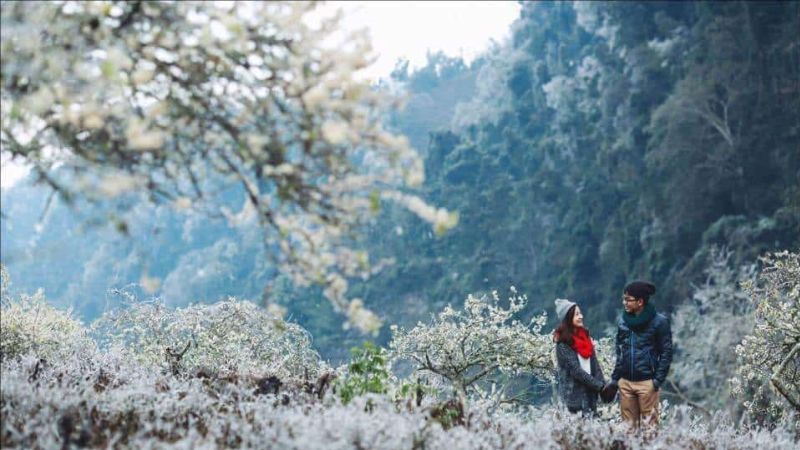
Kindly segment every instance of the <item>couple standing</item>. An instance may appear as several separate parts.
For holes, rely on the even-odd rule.
[[[605,402],[611,402],[619,389],[619,401],[622,418],[636,428],[642,423],[657,424],[659,416],[659,389],[665,381],[672,359],[672,343],[669,321],[665,315],[657,312],[649,300],[655,292],[655,286],[648,282],[636,281],[625,286],[622,299],[624,310],[618,323],[616,339],[616,361],[610,382],[606,383],[595,352],[595,346],[584,323],[580,307],[572,301],[561,299],[555,300],[557,317],[561,318],[561,323],[554,332],[558,365],[558,389],[560,397],[570,412],[595,416],[598,394]]]

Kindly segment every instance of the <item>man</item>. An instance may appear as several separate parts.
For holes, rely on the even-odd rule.
[[[619,388],[620,408],[623,419],[637,429],[642,423],[656,425],[659,418],[659,390],[665,381],[672,359],[672,343],[670,325],[666,315],[657,312],[649,300],[656,290],[650,282],[636,281],[627,285],[623,292],[623,303],[624,311],[619,321],[616,342],[616,364],[609,384],[603,389],[602,397],[609,402]]]

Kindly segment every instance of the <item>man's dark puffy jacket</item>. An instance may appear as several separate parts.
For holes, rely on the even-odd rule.
[[[635,330],[629,327],[621,317],[619,321],[616,342],[616,362],[614,371],[611,378],[614,383],[623,378],[630,381],[638,381],[653,380],[656,390],[664,383],[672,360],[672,341],[669,321],[665,315],[658,313],[651,320],[640,328]]]

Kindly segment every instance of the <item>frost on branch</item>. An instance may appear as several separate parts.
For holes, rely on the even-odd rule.
[[[744,287],[755,307],[755,326],[736,348],[739,365],[736,377],[732,380],[735,394],[742,398],[745,408],[760,422],[771,422],[789,412],[800,414],[800,254],[785,251],[761,257],[763,267],[755,283],[746,283]]]
[[[449,385],[463,401],[469,396],[480,393],[491,384],[490,380],[499,376],[533,375],[542,379],[552,378],[553,368],[551,353],[553,347],[552,338],[547,334],[540,334],[545,321],[545,314],[534,317],[528,325],[512,318],[527,304],[527,297],[516,293],[512,286],[508,309],[502,307],[497,292],[479,298],[469,295],[460,311],[448,306],[428,324],[419,323],[409,330],[392,326],[393,338],[390,344],[395,360],[409,360],[418,374]]]
[[[355,232],[380,209],[380,199],[398,201],[442,233],[456,224],[456,215],[431,207],[410,194],[397,194],[405,187],[416,187],[424,180],[422,160],[404,137],[391,134],[381,127],[382,116],[399,102],[353,75],[371,62],[371,46],[363,32],[336,38],[340,15],[322,19],[317,27],[308,25],[314,2],[95,2],[2,2],[1,12],[2,37],[0,142],[4,153],[31,165],[38,178],[60,192],[65,199],[115,197],[130,191],[144,192],[157,201],[168,201],[180,209],[193,208],[208,215],[228,217],[232,223],[258,222],[279,266],[300,286],[319,282],[338,311],[349,316],[352,325],[373,332],[381,322],[347,298],[345,278],[369,273],[367,255],[347,248]],[[231,192],[242,195],[231,205]]]
[[[107,313],[93,325],[94,330],[103,345],[131,356],[146,367],[159,368],[174,375],[180,375],[204,370],[216,373],[248,373],[260,376],[275,376],[284,382],[315,379],[325,367],[312,347],[309,333],[301,327],[273,316],[253,303],[232,298],[210,305],[193,305],[185,308],[171,309],[158,302],[134,302],[124,308]]]

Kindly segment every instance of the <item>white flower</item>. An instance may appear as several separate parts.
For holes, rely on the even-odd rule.
[[[365,308],[361,299],[354,299],[350,302],[347,313],[348,317],[348,322],[356,327],[363,332],[377,335],[382,323],[378,316],[371,311]]]
[[[156,130],[148,130],[144,122],[137,118],[133,118],[128,124],[126,132],[126,137],[131,148],[138,150],[156,150],[162,147],[165,139],[165,135],[162,131]]]
[[[111,47],[107,52],[106,61],[112,64],[114,68],[118,69],[127,70],[131,68],[133,63],[132,61],[125,51],[117,47]]]
[[[192,207],[192,201],[189,197],[182,196],[177,198],[173,201],[173,207],[177,210],[186,210]]]
[[[98,187],[99,191],[104,195],[112,198],[127,192],[133,191],[141,187],[143,183],[139,177],[123,173],[107,174],[102,178]]]
[[[272,220],[258,221],[267,239],[288,256],[278,268],[299,285],[324,284],[333,276],[362,277],[374,270],[349,254],[358,228],[373,216],[383,190],[418,186],[424,179],[423,163],[404,137],[382,131],[380,121],[397,104],[389,92],[373,88],[368,81],[354,78],[354,71],[368,63],[370,48],[367,34],[344,35],[335,20],[327,20],[319,27],[309,26],[314,2],[245,2],[239,5],[217,2],[145,2],[139,14],[128,15],[129,3],[92,4],[84,2],[3,2],[3,49],[13,48],[3,63],[3,79],[26,81],[33,91],[3,90],[4,100],[19,107],[24,114],[3,115],[4,127],[27,134],[31,125],[62,126],[66,132],[51,134],[19,155],[29,163],[40,163],[47,146],[55,147],[92,181],[120,170],[139,175],[149,183],[141,184],[107,178],[96,191],[114,196],[133,188],[173,194],[184,192],[191,181],[194,197],[209,199],[207,214],[220,213],[241,223],[253,215],[250,206],[237,215],[218,202],[220,183],[231,181],[261,197],[258,187],[271,190],[262,202],[270,208]],[[440,232],[454,225],[455,217],[410,195],[407,204]],[[347,313],[350,302],[338,281],[325,291],[338,312]],[[65,189],[77,196],[93,197],[92,185],[66,184]],[[92,155],[75,148],[74,135],[93,139]],[[95,26],[86,9],[102,10]],[[116,156],[117,151],[142,151],[142,155]],[[180,199],[173,204],[179,209],[189,205],[188,200]],[[128,26],[117,27],[122,18],[130,18]],[[265,187],[261,174],[272,176]],[[364,313],[363,322],[375,321]],[[44,45],[39,37],[47,34]]]
[[[169,103],[166,101],[159,101],[149,106],[146,110],[146,118],[151,119],[156,119],[164,116],[169,110]]]
[[[405,174],[405,180],[406,184],[410,187],[417,187],[421,186],[424,181],[424,163],[421,158],[415,158],[410,167],[406,169]]]
[[[395,135],[391,133],[381,131],[378,135],[377,139],[380,144],[388,148],[403,151],[410,151],[410,145],[407,137],[403,135]]]
[[[100,115],[96,113],[91,113],[83,118],[83,123],[86,128],[94,130],[98,130],[104,127],[105,123],[104,119]]]
[[[316,108],[322,104],[330,98],[330,95],[328,90],[324,85],[320,84],[309,89],[302,97],[303,101],[307,108],[312,109]]]
[[[50,92],[48,88],[44,87],[37,90],[32,94],[26,97],[23,101],[23,106],[34,114],[42,114],[49,110],[54,102],[54,96],[52,92]]]
[[[348,137],[348,129],[346,123],[339,121],[326,121],[321,128],[322,134],[325,140],[334,145],[342,143]]]
[[[436,213],[436,218],[434,222],[434,229],[437,234],[441,235],[453,228],[458,224],[459,217],[458,213],[452,213],[442,208],[439,208]]]
[[[131,81],[137,86],[145,84],[152,80],[155,74],[154,70],[148,69],[136,69],[131,76]]]
[[[528,299],[524,296],[512,295],[509,299],[509,309],[499,306],[500,299],[494,290],[491,297],[468,295],[462,310],[456,310],[449,305],[429,324],[419,324],[409,331],[399,328],[392,329],[393,337],[390,346],[394,351],[395,359],[412,361],[418,374],[443,380],[455,387],[464,389],[466,394],[481,391],[476,383],[498,372],[515,375],[525,372],[547,379],[552,375],[553,362],[550,357],[552,346],[550,336],[541,335],[538,327],[530,328],[511,318],[524,308]]]
[[[248,146],[251,151],[257,153],[263,151],[263,148],[269,141],[267,137],[260,134],[250,133],[245,138]]]

